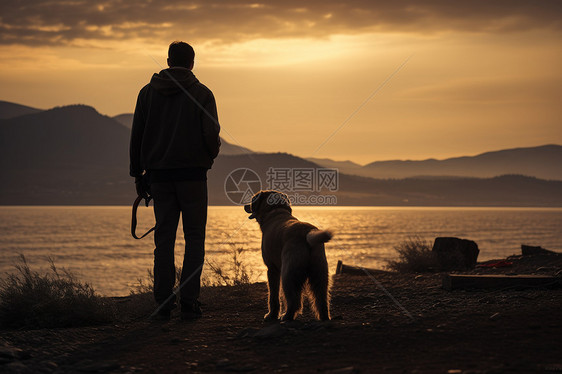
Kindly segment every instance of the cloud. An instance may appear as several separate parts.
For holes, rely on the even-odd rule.
[[[302,37],[323,38],[336,34],[355,34],[367,32],[402,32],[427,33],[453,30],[467,32],[481,32],[502,33],[545,28],[560,31],[562,27],[562,1],[496,0],[477,0],[466,2],[439,0],[421,2],[416,0],[398,1],[374,0],[316,0],[312,1],[292,0],[259,3],[255,0],[211,1],[198,0],[190,2],[174,0],[164,2],[124,0],[110,0],[95,2],[84,0],[28,0],[24,1],[4,1],[0,3],[0,44],[41,45],[78,45],[110,40],[132,40],[150,43],[181,39],[200,43],[205,41],[226,44],[260,38],[297,38]]]

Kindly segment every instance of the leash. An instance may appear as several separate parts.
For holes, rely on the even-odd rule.
[[[153,197],[143,198],[143,197],[139,195],[134,202],[132,208],[131,233],[134,239],[142,239],[153,231],[155,230],[156,226],[153,227],[148,231],[141,236],[139,238],[136,234],[137,218],[137,210],[140,203],[143,199],[145,200],[145,204],[148,208],[149,203],[152,198]]]

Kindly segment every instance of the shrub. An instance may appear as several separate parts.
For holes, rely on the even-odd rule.
[[[243,262],[243,257],[245,249],[241,247],[237,248],[231,244],[231,262],[224,266],[214,261],[205,260],[210,272],[203,272],[201,282],[203,286],[249,286],[253,278],[253,272],[249,270]],[[148,278],[144,279],[139,278],[136,285],[130,290],[131,295],[139,295],[153,292],[154,282],[153,270],[148,269]],[[176,267],[176,280],[174,290],[180,285],[181,271],[181,267]]]
[[[206,281],[208,285],[239,286],[248,286],[251,282],[253,274],[243,263],[243,256],[245,249],[242,247],[237,247],[231,245],[231,261],[229,265],[229,269],[225,269],[215,262],[211,261],[207,261],[207,264],[211,270],[212,278]]]
[[[146,279],[138,278],[137,280],[137,284],[132,287],[134,288],[130,290],[131,295],[134,295],[150,293],[152,294],[154,289],[154,276],[152,268],[147,270],[148,275]],[[180,283],[182,267],[175,266],[175,279],[174,288],[178,287]]]
[[[422,239],[418,237],[413,237],[406,240],[393,248],[399,255],[398,260],[392,261],[388,261],[387,267],[398,272],[410,273],[433,272],[438,271],[439,265],[437,258],[432,251],[432,246],[431,242]]]
[[[109,322],[112,318],[112,308],[105,299],[96,294],[93,288],[87,283],[79,282],[74,275],[65,269],[58,270],[53,260],[49,259],[51,271],[44,275],[31,270],[24,256],[20,254],[21,264],[15,264],[17,272],[13,274],[8,274],[6,278],[0,281],[0,323],[1,327],[15,328],[20,327],[33,328],[82,326]]]

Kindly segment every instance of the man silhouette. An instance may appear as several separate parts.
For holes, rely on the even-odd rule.
[[[174,258],[174,250],[179,217],[181,212],[185,243],[185,250],[181,275],[180,303],[182,319],[193,319],[202,316],[198,299],[200,290],[200,279],[204,258],[204,247],[207,212],[207,191],[206,174],[219,152],[220,145],[218,116],[214,96],[208,88],[199,82],[192,72],[195,54],[193,49],[188,43],[175,41],[169,47],[167,63],[169,67],[152,76],[150,83],[141,89],[137,100],[131,133],[130,152],[130,175],[135,178],[137,193],[142,196],[147,196],[146,184],[150,185],[150,193],[154,201],[154,211],[156,219],[154,261],[154,297],[159,306],[155,319],[168,320],[175,305],[174,285],[176,277]]]

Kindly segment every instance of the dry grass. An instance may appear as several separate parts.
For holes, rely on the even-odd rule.
[[[0,281],[0,325],[4,328],[17,328],[21,327],[32,328],[69,327],[90,325],[103,323],[111,321],[113,316],[113,309],[107,300],[96,294],[94,289],[89,284],[78,281],[75,276],[65,269],[59,269],[55,266],[54,261],[50,259],[50,272],[42,275],[30,268],[24,256],[20,254],[21,264],[15,264],[17,272],[9,275]]]
[[[231,261],[225,266],[220,265],[214,261],[207,261],[207,265],[211,271],[211,275],[204,280],[204,285],[209,286],[241,286],[245,287],[250,285],[253,280],[253,273],[243,262],[244,253],[245,249],[242,247],[237,247],[231,244]]]
[[[435,272],[439,270],[439,263],[437,258],[432,251],[432,245],[430,241],[424,240],[418,237],[413,237],[406,240],[393,248],[399,255],[398,260],[393,261],[389,261],[387,267],[395,271],[406,273],[412,273]]]
[[[144,294],[148,293],[152,294],[154,289],[154,274],[152,269],[148,269],[146,278],[137,278],[137,284],[130,290],[130,294],[133,295]],[[174,288],[176,288],[180,285],[181,275],[182,268],[175,265],[175,279]]]
[[[231,245],[230,254],[230,260],[226,263],[219,263],[216,261],[206,261],[206,265],[210,271],[203,271],[201,280],[202,286],[241,286],[244,288],[250,285],[254,280],[254,274],[244,263],[244,248]],[[131,295],[152,294],[154,285],[154,278],[153,271],[149,268],[148,275],[145,279],[139,278],[131,291]],[[176,266],[176,282],[173,289],[178,287],[180,283],[182,268]]]

